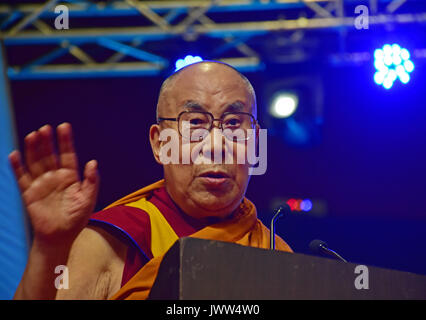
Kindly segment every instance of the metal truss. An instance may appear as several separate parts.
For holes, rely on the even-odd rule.
[[[417,0],[371,0],[367,1],[345,0],[259,0],[159,1],[115,0],[105,1],[71,0],[66,1],[52,0],[22,4],[17,4],[12,0],[10,4],[0,6],[0,39],[5,45],[9,61],[8,76],[12,79],[22,79],[123,76],[147,76],[158,75],[172,68],[170,61],[185,47],[196,47],[200,42],[210,50],[207,58],[229,63],[241,71],[255,71],[261,69],[264,55],[258,47],[265,36],[278,33],[286,35],[287,43],[296,45],[303,40],[305,32],[324,31],[340,32],[355,29],[354,24],[357,16],[353,9],[358,5],[365,5],[369,10],[369,25],[373,27],[378,25],[424,23],[426,19],[426,3],[423,11],[399,11],[411,2],[418,4]],[[69,16],[69,29],[57,30],[53,21],[65,12],[54,12],[58,5],[66,6]],[[298,52],[296,60],[303,58],[303,52]]]

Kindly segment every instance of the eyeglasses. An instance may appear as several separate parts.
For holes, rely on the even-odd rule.
[[[245,141],[249,139],[251,135],[250,134],[249,129],[255,129],[257,122],[252,114],[244,112],[225,112],[219,119],[215,119],[212,113],[204,111],[184,111],[179,114],[177,118],[170,118],[158,117],[158,123],[162,121],[178,121],[178,129],[179,133],[182,137],[191,141],[198,141],[205,138],[212,129],[214,121],[219,121],[219,129],[221,129],[223,134],[228,140],[235,141]]]

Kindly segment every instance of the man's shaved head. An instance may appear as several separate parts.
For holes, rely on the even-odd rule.
[[[252,110],[254,116],[257,120],[257,107],[255,90],[249,80],[241,73],[233,67],[225,63],[214,61],[206,60],[192,64],[180,69],[169,76],[162,84],[160,89],[156,111],[156,115],[157,123],[160,116],[164,116],[163,111],[164,101],[164,97],[173,86],[181,73],[182,73],[186,70],[199,67],[206,64],[213,64],[225,67],[238,74],[242,80],[245,84],[252,97],[253,101]]]

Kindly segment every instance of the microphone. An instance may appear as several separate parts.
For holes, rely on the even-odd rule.
[[[346,260],[336,252],[328,248],[328,246],[324,241],[316,239],[316,240],[311,241],[309,245],[310,250],[315,253],[326,254],[338,259],[346,263],[347,263],[347,260]]]
[[[271,250],[275,250],[275,221],[284,216],[284,214],[289,212],[292,210],[291,209],[288,204],[284,204],[274,211],[274,215],[271,221],[270,228],[270,248]]]

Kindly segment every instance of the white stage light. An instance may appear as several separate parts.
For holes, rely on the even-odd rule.
[[[270,108],[270,112],[274,117],[281,118],[286,118],[291,116],[296,110],[298,106],[298,98],[296,95],[289,93],[279,93],[281,94],[277,94],[272,103]]]

